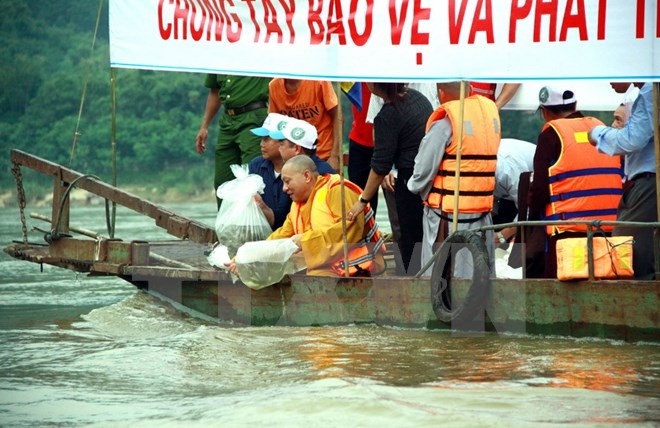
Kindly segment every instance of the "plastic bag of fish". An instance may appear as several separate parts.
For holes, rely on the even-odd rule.
[[[297,254],[300,248],[289,238],[264,241],[249,242],[240,247],[237,252],[235,260],[237,271],[241,281],[249,287],[255,289],[260,289],[279,282],[287,275],[300,271],[306,268],[302,254]]]
[[[230,257],[233,257],[240,246],[247,242],[264,240],[272,233],[272,229],[263,213],[254,198],[257,193],[263,193],[265,185],[261,176],[248,173],[248,165],[230,165],[231,169],[236,178],[219,186],[216,193],[218,198],[222,199],[222,204],[218,212],[215,223],[215,228],[219,244],[226,246]]]

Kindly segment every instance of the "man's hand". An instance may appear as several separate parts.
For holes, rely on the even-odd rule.
[[[494,248],[498,248],[502,247],[507,243],[515,236],[516,232],[516,227],[508,227],[510,228],[505,228],[498,232],[494,232],[493,236],[494,240]]]
[[[381,187],[385,190],[389,192],[394,192],[394,187],[396,180],[394,176],[393,172],[390,171],[390,173],[384,177],[384,178],[381,184]]]
[[[300,249],[302,249],[301,240],[303,235],[301,234],[297,234],[292,236],[291,235],[291,239],[294,244]]]
[[[588,136],[589,142],[592,146],[596,147],[597,143],[597,139],[596,138],[593,134],[594,129],[593,128],[588,132]]]
[[[208,135],[208,129],[206,128],[201,128],[197,135],[195,145],[196,152],[199,154],[203,154],[205,152],[206,148],[206,143]]]
[[[348,222],[352,222],[353,221],[357,218],[359,214],[363,212],[366,205],[366,204],[359,200],[354,203],[354,204],[351,208],[347,213],[346,218]]]
[[[271,227],[274,225],[274,211],[264,202],[262,198],[259,194],[254,194],[254,198],[258,206],[264,215],[266,219]]]
[[[226,263],[224,263],[228,271],[234,275],[238,276],[237,268],[235,260],[235,256],[234,258],[232,258],[230,262]]]

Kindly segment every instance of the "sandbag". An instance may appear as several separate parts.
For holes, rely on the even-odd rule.
[[[264,241],[250,242],[244,244],[238,249],[235,260],[237,271],[241,281],[249,287],[255,289],[260,289],[279,282],[287,275],[297,272],[306,268],[303,257],[295,255],[299,250],[295,243],[289,238]]]
[[[254,198],[257,193],[263,193],[265,185],[261,176],[254,174],[248,174],[248,165],[231,165],[230,167],[236,179],[224,183],[218,187],[216,194],[223,201],[216,218],[215,228],[219,244],[226,246],[230,257],[233,257],[240,246],[247,242],[264,240],[272,233],[272,229],[263,213]]]

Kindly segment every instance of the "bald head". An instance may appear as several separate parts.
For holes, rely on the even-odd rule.
[[[307,170],[314,174],[318,175],[318,170],[315,163],[309,156],[305,155],[298,155],[289,159],[285,162],[284,167],[291,173],[302,173]]]
[[[441,82],[437,83],[437,86],[439,97],[442,103],[446,102],[460,99],[460,93],[461,81],[453,81],[451,82]],[[470,93],[469,92],[469,88],[466,88],[466,92]]]
[[[306,202],[308,199],[315,185],[319,175],[317,168],[314,162],[309,156],[303,155],[297,155],[287,160],[284,165],[281,172],[283,187],[283,191],[289,195],[294,202]]]
[[[450,82],[438,82],[437,84],[437,88],[449,93],[460,95],[460,86],[461,82],[459,81],[452,81]]]
[[[624,104],[622,104],[615,110],[614,115],[614,119],[611,125],[612,128],[620,129],[625,127],[625,125],[627,121],[626,112],[626,108]]]

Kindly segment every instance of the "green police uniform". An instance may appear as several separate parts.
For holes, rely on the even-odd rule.
[[[260,142],[261,138],[251,133],[251,129],[261,127],[268,113],[268,101],[269,97],[268,86],[270,79],[266,78],[208,74],[204,83],[207,88],[218,88],[218,92],[224,111],[219,120],[220,129],[215,152],[215,167],[214,190],[222,183],[235,178],[231,172],[230,165],[235,164],[245,164],[255,157],[260,155]]]

